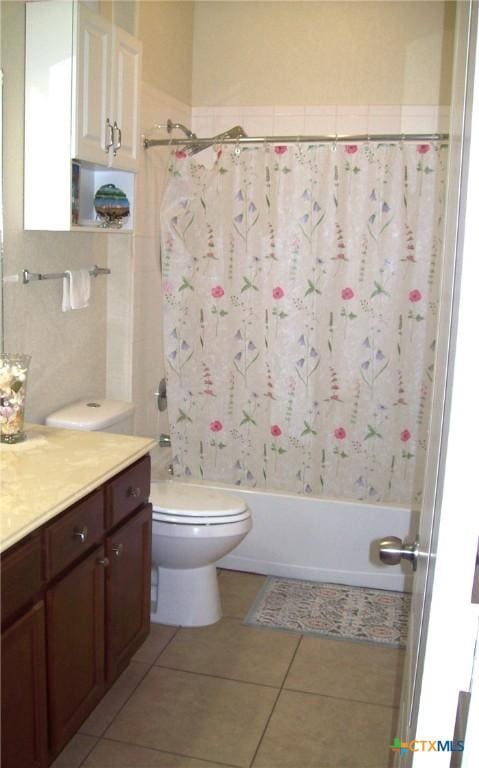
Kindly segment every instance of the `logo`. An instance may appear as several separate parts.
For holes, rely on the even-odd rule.
[[[408,742],[395,737],[390,747],[391,751],[401,755],[412,752],[462,752],[464,749],[464,741],[460,740],[423,740],[415,739]]]

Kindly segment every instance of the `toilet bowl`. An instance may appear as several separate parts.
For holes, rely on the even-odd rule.
[[[173,480],[152,482],[150,498],[153,508],[152,563],[152,606],[151,621],[184,626],[200,626],[215,623],[221,616],[221,609],[215,563],[239,544],[252,527],[251,513],[242,499],[218,490]],[[46,424],[53,427],[132,434],[134,405],[130,402],[103,400],[83,400],[65,407],[47,417]]]
[[[187,626],[202,626],[214,623],[221,617],[221,608],[215,563],[239,544],[252,527],[251,514],[242,499],[216,489],[204,488],[172,480],[151,483],[150,500],[153,506],[152,589],[154,596],[151,620],[160,623]]]

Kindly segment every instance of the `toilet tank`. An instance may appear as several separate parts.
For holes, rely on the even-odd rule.
[[[81,400],[66,406],[51,414],[44,420],[47,426],[67,429],[89,431],[100,431],[121,434],[133,434],[133,421],[135,406],[132,402],[103,399],[91,399],[89,400]]]

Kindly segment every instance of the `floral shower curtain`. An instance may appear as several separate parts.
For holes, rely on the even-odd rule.
[[[421,474],[424,461],[433,370],[445,192],[446,147],[440,144],[366,143],[355,145],[305,144],[219,149],[213,168],[206,168],[180,151],[173,154],[161,214],[165,353],[168,371],[169,414],[176,474],[239,485],[350,499],[410,504],[419,500]]]

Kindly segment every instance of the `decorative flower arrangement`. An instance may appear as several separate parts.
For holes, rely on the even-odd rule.
[[[24,416],[24,408],[26,393],[26,385],[28,366],[31,358],[27,355],[1,353],[0,358],[0,442],[11,443],[19,442],[25,439],[25,434],[23,430]]]

